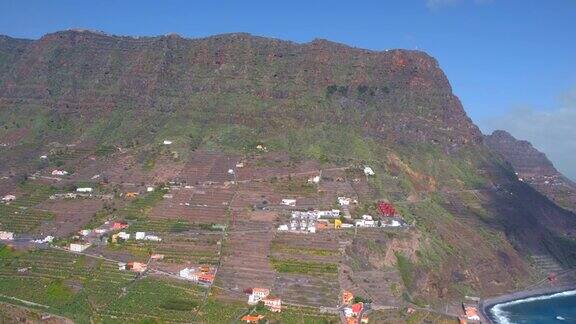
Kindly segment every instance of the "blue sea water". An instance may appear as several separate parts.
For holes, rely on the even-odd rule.
[[[527,298],[495,305],[489,309],[489,315],[493,322],[500,324],[544,324],[553,323],[557,324],[570,323],[576,323],[576,290],[573,290],[554,294]]]

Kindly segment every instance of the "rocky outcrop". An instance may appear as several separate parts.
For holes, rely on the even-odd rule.
[[[485,136],[485,143],[490,149],[504,157],[513,167],[519,179],[529,184],[541,193],[561,206],[576,212],[576,184],[567,178],[558,171],[544,153],[540,152],[527,141],[522,140],[518,140],[506,131],[498,130],[489,135]]]

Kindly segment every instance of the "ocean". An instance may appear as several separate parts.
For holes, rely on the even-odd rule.
[[[490,308],[488,314],[493,322],[499,324],[544,324],[553,323],[557,324],[566,323],[576,323],[576,290],[572,290],[558,293],[516,300],[496,305]]]

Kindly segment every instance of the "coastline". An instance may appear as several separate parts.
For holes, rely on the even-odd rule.
[[[516,300],[542,296],[549,295],[566,291],[576,290],[576,283],[571,283],[569,284],[559,285],[540,288],[524,290],[503,295],[489,298],[481,300],[479,307],[480,312],[482,317],[482,322],[490,323],[491,324],[496,324],[489,318],[489,312],[490,308],[496,305]]]

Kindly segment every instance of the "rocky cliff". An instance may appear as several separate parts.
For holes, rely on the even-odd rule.
[[[530,184],[537,190],[560,205],[573,211],[576,211],[576,184],[558,172],[546,155],[535,148],[527,141],[518,140],[505,131],[498,130],[489,135],[485,136],[485,142],[488,147],[494,151],[502,155],[506,160],[510,162],[518,176],[519,179]]]

